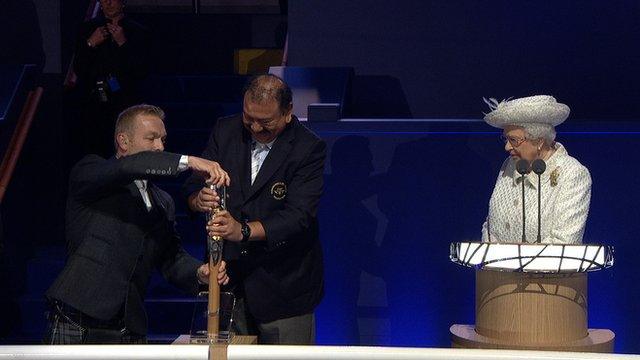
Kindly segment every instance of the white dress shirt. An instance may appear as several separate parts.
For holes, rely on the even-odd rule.
[[[541,176],[541,238],[543,243],[578,244],[582,241],[589,209],[591,190],[591,178],[588,170],[574,158],[569,156],[562,144],[555,142],[556,151],[546,162],[547,166],[545,171]],[[489,212],[482,229],[482,241],[501,242],[522,242],[522,193],[521,176],[515,169],[516,158],[510,157],[502,165],[489,205]],[[538,218],[538,197],[537,192],[538,176],[532,172],[525,176],[525,188],[526,242],[535,242],[537,238]]]
[[[147,211],[152,211],[152,205],[149,194],[147,188],[148,184],[147,180],[138,179],[134,181],[141,195]],[[178,172],[184,172],[188,167],[188,156],[183,154],[180,158],[179,163],[177,168]]]
[[[252,142],[252,146],[251,151],[252,151],[251,162],[251,184],[253,184],[262,165],[263,164],[275,141],[275,140],[265,144],[259,142],[254,139]]]

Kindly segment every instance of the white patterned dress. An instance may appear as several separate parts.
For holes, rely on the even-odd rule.
[[[543,243],[568,244],[581,244],[589,209],[591,190],[591,179],[589,171],[573,157],[569,156],[562,144],[555,142],[556,152],[546,161],[547,167],[541,178],[541,238]],[[522,196],[521,177],[515,169],[516,158],[510,157],[502,165],[489,205],[489,213],[482,229],[482,242],[522,242]],[[532,172],[525,177],[526,242],[535,242],[537,238],[538,218],[537,188],[538,184],[538,176]]]

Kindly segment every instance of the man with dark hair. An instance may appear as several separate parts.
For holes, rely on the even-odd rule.
[[[71,171],[66,213],[66,233],[69,255],[66,265],[46,294],[51,303],[49,326],[44,342],[50,344],[107,343],[146,343],[147,320],[144,304],[146,289],[153,269],[157,268],[168,281],[187,292],[196,293],[200,282],[208,282],[209,271],[207,265],[189,255],[182,247],[175,229],[175,206],[170,196],[150,182],[155,178],[170,177],[188,169],[196,172],[210,183],[229,185],[229,177],[216,162],[195,157],[163,152],[166,133],[163,121],[164,113],[160,108],[149,105],[137,105],[124,110],[118,117],[114,139],[117,154],[108,160],[95,155],[85,156]],[[224,264],[217,280],[222,284],[228,282]]]
[[[231,185],[228,189],[227,211],[219,213],[207,224],[210,235],[222,236],[226,241],[224,257],[227,261],[234,292],[238,299],[235,315],[236,329],[239,333],[257,335],[260,344],[311,344],[315,342],[315,324],[313,312],[323,296],[323,275],[322,254],[318,232],[317,209],[323,186],[323,171],[326,154],[326,144],[301,124],[292,113],[291,90],[283,80],[273,75],[262,75],[252,79],[245,88],[242,114],[217,120],[202,157],[219,162],[231,176]],[[216,193],[208,189],[197,176],[190,176],[184,187],[190,209],[197,212],[207,212],[216,207],[219,199]]]

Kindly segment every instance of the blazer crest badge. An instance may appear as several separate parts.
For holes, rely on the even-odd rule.
[[[287,187],[285,183],[283,182],[277,182],[272,185],[270,192],[274,199],[279,200],[283,200],[286,196],[287,191]]]

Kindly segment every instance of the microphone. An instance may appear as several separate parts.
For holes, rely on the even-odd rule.
[[[538,221],[537,238],[537,242],[541,244],[541,175],[546,169],[546,164],[544,160],[540,159],[535,159],[531,166],[534,173],[538,175]]]
[[[526,217],[525,212],[526,214],[525,201],[525,175],[531,171],[529,162],[521,158],[516,164],[516,169],[519,174],[521,174],[522,186],[522,242],[526,242]]]
[[[517,172],[521,174],[521,175],[525,175],[529,173],[531,170],[530,165],[528,161],[523,159],[521,159],[516,162],[516,168]]]

